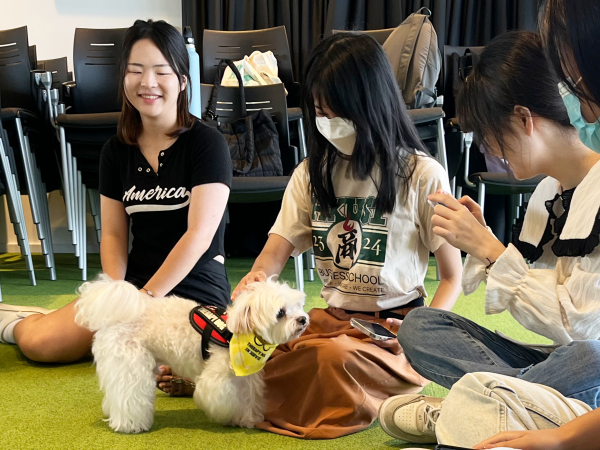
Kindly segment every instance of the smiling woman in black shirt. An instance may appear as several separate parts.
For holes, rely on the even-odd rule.
[[[189,62],[183,38],[175,28],[163,21],[136,21],[125,36],[121,66],[120,90],[123,106],[117,136],[108,141],[102,150],[100,166],[100,182],[102,225],[101,259],[103,271],[113,279],[126,279],[149,295],[160,297],[173,293],[206,304],[224,306],[228,303],[230,288],[223,263],[224,213],[229,193],[232,171],[228,149],[222,134],[206,126],[188,112],[188,96]],[[0,305],[0,342],[16,343],[28,358],[42,362],[71,362],[79,359],[90,351],[93,333],[75,324],[75,301],[52,313],[42,308]],[[131,251],[128,253],[130,224],[133,237]]]

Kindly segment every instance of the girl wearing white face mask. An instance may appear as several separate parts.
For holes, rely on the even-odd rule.
[[[270,232],[269,240],[249,273],[235,290],[232,299],[249,283],[280,273],[289,257],[314,248],[317,271],[324,285],[321,294],[330,306],[326,309],[315,309],[310,312],[311,324],[302,337],[278,350],[265,368],[267,411],[262,429],[303,438],[334,438],[364,429],[375,420],[381,400],[393,394],[417,392],[428,382],[411,368],[395,339],[379,345],[349,325],[353,317],[377,322],[389,328],[388,318],[402,319],[407,312],[424,304],[424,282],[431,251],[435,253],[442,280],[430,306],[450,310],[455,302],[460,288],[461,261],[459,252],[433,233],[431,223],[433,209],[426,197],[440,189],[449,190],[448,176],[437,162],[427,154],[407,113],[389,63],[381,47],[370,36],[340,33],[325,40],[316,48],[307,66],[303,99],[308,141],[309,157],[297,167],[289,183],[278,219]]]

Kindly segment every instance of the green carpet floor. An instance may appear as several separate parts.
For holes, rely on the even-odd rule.
[[[91,359],[68,365],[42,365],[26,360],[15,346],[0,344],[0,448],[11,449],[195,449],[205,448],[225,450],[278,449],[313,449],[317,450],[390,449],[412,447],[386,435],[376,423],[363,432],[331,441],[306,441],[274,435],[267,432],[218,426],[210,423],[189,398],[171,398],[160,392],[157,397],[155,422],[151,431],[137,435],[125,435],[114,433],[102,419],[101,397]],[[58,281],[49,281],[41,255],[34,256],[38,286],[30,287],[23,260],[16,254],[0,254],[0,279],[3,301],[10,304],[36,305],[51,308],[58,308],[74,299],[80,275],[73,255],[57,255]],[[491,329],[497,329],[514,338],[530,342],[546,342],[543,338],[526,331],[506,313],[485,317],[483,310],[483,289],[467,298],[460,296],[454,311]],[[233,287],[251,267],[252,261],[248,259],[234,259],[227,262],[228,273]],[[307,309],[326,306],[319,295],[320,281],[306,283]],[[427,290],[431,296],[436,290],[435,267],[432,261],[426,282]],[[100,270],[98,255],[89,255],[89,279]],[[423,391],[429,395],[444,396],[447,390],[435,385],[430,385]],[[294,283],[293,265],[290,260],[281,278]]]

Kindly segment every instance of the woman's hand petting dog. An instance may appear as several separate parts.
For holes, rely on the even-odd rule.
[[[389,339],[387,340],[373,340],[373,343],[381,347],[386,349],[392,353],[392,354],[397,355],[401,354],[403,351],[397,339]],[[391,328],[396,328],[396,331],[400,326],[403,320],[389,318],[385,320],[390,327]]]
[[[250,272],[245,276],[242,279],[234,290],[231,296],[231,300],[234,301],[239,294],[246,289],[247,285],[256,282],[267,282],[267,274],[263,271],[254,271]]]

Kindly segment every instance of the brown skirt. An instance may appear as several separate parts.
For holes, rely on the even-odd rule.
[[[355,317],[377,322],[389,328],[384,319],[375,319],[371,316],[347,313],[341,309],[330,307],[326,309],[314,309],[309,312],[310,325],[300,338],[279,347],[265,366],[266,398],[265,421],[257,425],[257,428],[288,436],[307,439],[326,439],[339,437],[363,430],[376,420],[380,404],[390,396],[420,392],[429,382],[414,371],[403,353],[397,356],[373,343],[366,335],[350,326],[350,318]]]

